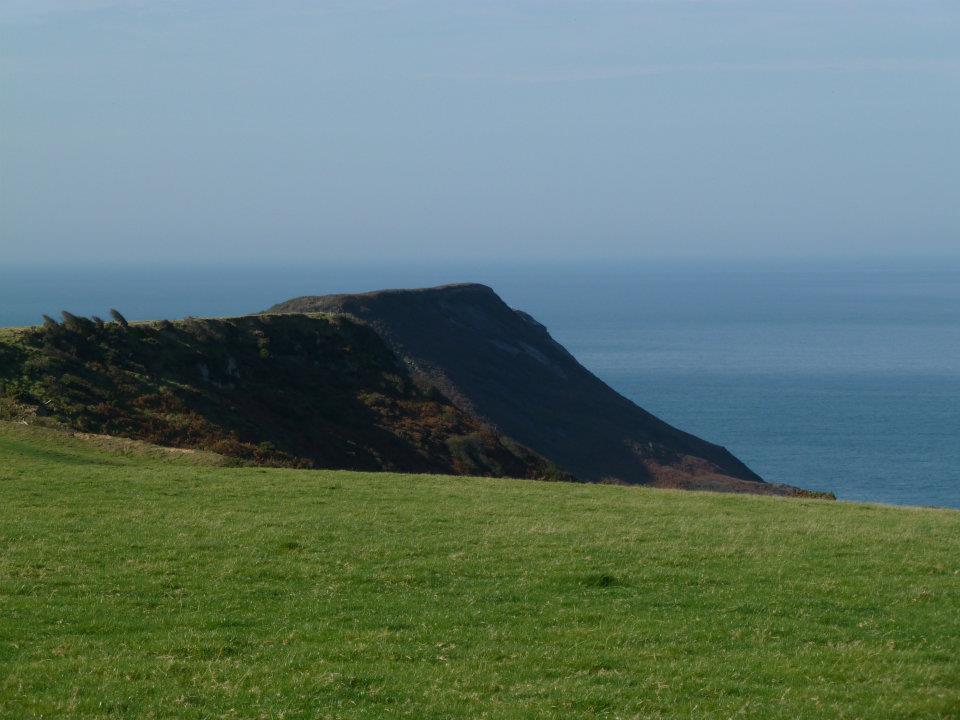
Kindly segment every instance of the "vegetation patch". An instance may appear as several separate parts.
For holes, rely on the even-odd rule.
[[[130,323],[114,310],[111,323],[64,313],[62,323],[46,317],[43,325],[0,335],[0,418],[37,423],[58,423],[82,432],[131,438],[161,445],[202,450],[261,465],[540,477],[561,475],[553,466],[535,453],[507,440],[480,421],[460,411],[434,389],[419,386],[378,335],[364,325],[342,317],[293,315]]]
[[[600,573],[598,574],[589,574],[583,578],[583,585],[587,587],[604,588],[616,587],[623,582],[615,575],[607,573]]]

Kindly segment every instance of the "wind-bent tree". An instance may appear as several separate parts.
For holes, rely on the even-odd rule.
[[[129,323],[126,319],[118,310],[111,308],[110,310],[110,314],[114,321],[118,323],[121,327],[125,328],[129,327]]]

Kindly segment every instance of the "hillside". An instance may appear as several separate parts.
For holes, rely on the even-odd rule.
[[[306,316],[248,317],[134,324],[88,320],[65,313],[63,324],[48,319],[42,327],[0,333],[0,416],[33,420],[40,415],[80,431],[132,438],[168,446],[208,450],[258,464],[369,470],[394,470],[534,478],[563,477],[551,464],[451,404],[436,389],[414,381],[390,349],[371,329],[344,317]]]
[[[627,718],[799,720],[808,718],[943,719],[960,716],[960,512],[563,483],[223,466],[230,460],[112,439],[81,439],[35,427],[0,423],[0,718],[206,718],[467,719]]]
[[[527,314],[508,307],[490,288],[475,283],[414,290],[389,290],[362,294],[301,297],[273,306],[268,313],[341,312],[365,321],[378,331],[415,372],[440,388],[462,409],[478,417],[582,479],[694,489],[727,490],[773,494],[794,494],[802,492],[788,486],[768,484],[727,450],[672,427],[626,399],[591,373],[550,336],[546,328]]]

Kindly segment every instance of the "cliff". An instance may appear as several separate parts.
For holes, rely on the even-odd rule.
[[[360,294],[299,297],[276,305],[266,312],[273,314],[323,312],[349,315],[373,327],[405,362],[413,374],[436,386],[459,407],[583,480],[772,494],[804,494],[794,487],[768,484],[726,449],[671,426],[616,392],[585,368],[551,336],[545,327],[526,313],[509,308],[490,288],[476,283],[413,290],[389,290]]]

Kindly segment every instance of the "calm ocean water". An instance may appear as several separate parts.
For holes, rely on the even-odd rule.
[[[0,268],[0,326],[37,323],[42,313],[104,314],[115,306],[132,319],[251,313],[294,295],[477,281],[492,285],[509,304],[532,313],[584,364],[619,391],[671,423],[727,447],[768,480],[833,491],[842,499],[960,508],[960,265],[859,268],[847,266],[715,267],[682,264],[598,263],[586,266],[428,265],[389,266],[385,264],[298,266]]]

